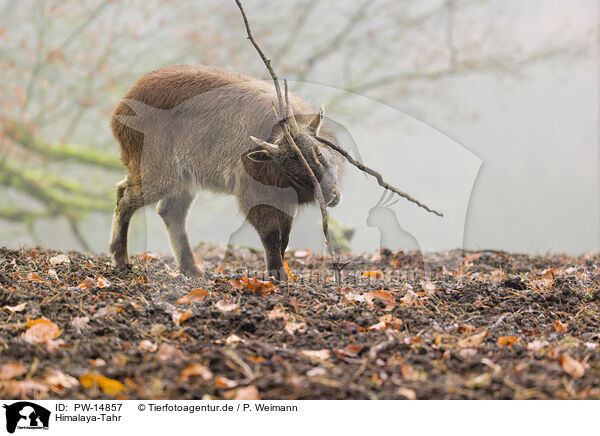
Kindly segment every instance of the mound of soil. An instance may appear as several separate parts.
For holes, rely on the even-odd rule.
[[[133,267],[126,271],[114,271],[107,257],[34,249],[0,250],[0,394],[6,398],[254,399],[462,399],[599,398],[600,355],[600,283],[599,256],[528,256],[486,251],[433,253],[422,258],[418,253],[388,252],[345,258],[352,261],[344,268],[342,287],[337,287],[326,259],[304,250],[288,253],[289,267],[296,281],[273,284],[262,276],[263,254],[238,249],[233,257],[222,263],[223,249],[204,244],[196,250],[206,270],[206,281],[190,280],[178,273],[171,257],[148,253],[132,258]]]

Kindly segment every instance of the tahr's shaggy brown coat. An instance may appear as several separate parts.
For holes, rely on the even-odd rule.
[[[189,276],[201,276],[203,272],[196,266],[185,228],[186,216],[198,188],[235,195],[241,211],[258,232],[264,247],[268,270],[277,278],[284,277],[283,258],[298,205],[315,202],[314,189],[305,168],[283,138],[282,122],[276,115],[277,98],[273,84],[214,67],[180,65],[162,68],[147,74],[137,81],[114,111],[111,124],[114,135],[120,145],[122,160],[129,174],[117,187],[117,205],[114,216],[110,248],[116,267],[127,265],[127,229],[133,213],[144,205],[158,202],[158,212],[165,222],[175,257],[182,272]],[[291,93],[290,102],[300,129],[294,140],[317,177],[329,206],[337,205],[341,197],[339,182],[344,161],[342,156],[321,144],[313,137],[320,120],[313,107]],[[251,136],[279,146],[278,151],[269,153],[252,142]],[[319,134],[337,144],[335,136],[323,124]]]

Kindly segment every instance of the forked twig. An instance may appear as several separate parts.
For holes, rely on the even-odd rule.
[[[435,214],[443,218],[444,214],[430,208],[408,194],[396,188],[383,180],[382,175],[352,158],[353,157],[342,148],[330,141],[315,134],[315,138],[319,141],[325,144],[345,157],[347,161],[362,171],[376,178],[377,181],[380,186],[391,191],[424,209],[431,213]]]

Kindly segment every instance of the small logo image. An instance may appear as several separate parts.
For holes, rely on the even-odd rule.
[[[51,412],[45,408],[34,403],[25,401],[21,401],[8,405],[2,405],[6,410],[6,428],[9,433],[14,433],[16,429],[26,429],[30,430],[41,429],[48,430],[49,422]]]

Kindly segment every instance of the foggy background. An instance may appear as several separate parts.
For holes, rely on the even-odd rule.
[[[378,0],[363,2],[296,0],[287,2],[243,1],[256,37],[281,76],[289,78],[291,89],[317,107],[324,102],[329,119],[337,125],[342,144],[394,185],[446,215],[440,219],[402,199],[392,207],[397,220],[371,227],[366,223],[382,192],[374,180],[349,166],[344,183],[344,202],[329,212],[341,225],[356,228],[352,250],[371,251],[379,248],[382,235],[408,230],[424,250],[469,249],[497,249],[528,253],[563,252],[574,254],[600,250],[600,210],[598,136],[598,2],[589,0],[424,0]],[[23,245],[107,252],[115,185],[126,173],[118,164],[118,146],[109,129],[110,112],[139,76],[161,66],[184,63],[215,65],[267,80],[265,68],[246,37],[240,15],[233,1],[135,1],[18,1],[0,0],[0,152],[0,244],[15,248]],[[200,192],[187,221],[192,245],[205,241],[225,242],[243,221],[232,198]],[[163,224],[152,206],[137,213],[130,229],[130,254],[146,250],[171,253]],[[323,242],[318,208],[301,209],[292,232],[290,247],[320,250]],[[234,243],[261,247],[253,229],[245,228]]]

